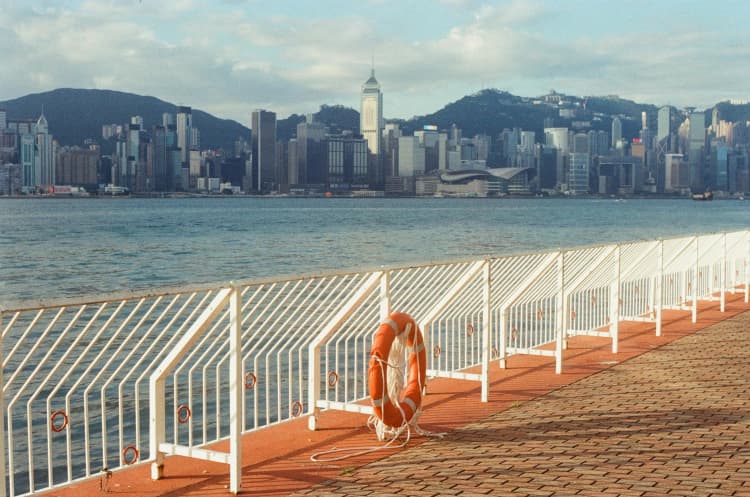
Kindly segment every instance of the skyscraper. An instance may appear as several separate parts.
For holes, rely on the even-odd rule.
[[[47,186],[55,184],[55,160],[56,154],[54,149],[53,136],[49,134],[48,123],[43,113],[41,114],[34,128],[35,132],[35,148],[36,152],[35,163],[35,169],[37,173],[35,176],[38,184]]]
[[[369,152],[375,156],[379,156],[381,152],[381,140],[383,125],[383,99],[379,84],[374,75],[374,69],[372,69],[371,77],[362,85],[360,115],[360,130],[363,137],[367,140]]]
[[[181,150],[180,154],[181,160],[186,165],[189,161],[189,152],[191,148],[192,128],[192,114],[191,107],[187,106],[180,106],[178,109],[176,121],[177,125],[177,145]]]
[[[278,187],[277,180],[275,176],[276,168],[276,113],[260,109],[252,112],[251,121],[252,165],[252,188],[260,192],[270,192]]]
[[[703,157],[705,147],[706,136],[705,117],[705,112],[692,112],[689,117],[689,130],[688,153],[689,175],[689,185],[695,193],[700,191],[704,188],[703,169],[704,162]]]
[[[661,142],[665,138],[669,137],[671,133],[671,122],[672,108],[669,106],[664,106],[659,109],[658,114],[658,122],[657,141]]]
[[[611,130],[612,148],[617,148],[617,144],[622,138],[622,123],[618,117],[614,117],[612,121]]]

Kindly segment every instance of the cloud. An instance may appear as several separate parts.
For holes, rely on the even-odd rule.
[[[369,75],[371,56],[376,56],[376,74],[384,90],[386,116],[399,117],[428,113],[482,86],[493,86],[531,97],[552,88],[578,94],[618,94],[631,98],[688,105],[693,98],[708,103],[719,87],[723,97],[747,98],[748,66],[737,61],[748,60],[750,50],[742,39],[706,29],[681,30],[681,25],[661,26],[659,33],[640,32],[625,26],[598,31],[579,29],[586,24],[574,17],[587,5],[562,7],[542,0],[512,0],[482,4],[468,0],[441,0],[441,6],[424,2],[425,15],[407,33],[384,30],[384,20],[400,14],[395,0],[373,0],[340,12],[322,10],[313,15],[280,8],[263,15],[256,0],[225,0],[219,3],[184,0],[174,2],[90,0],[81,4],[46,2],[31,6],[18,2],[0,10],[0,37],[3,41],[3,69],[0,73],[0,100],[59,87],[92,87],[131,91],[183,103],[248,124],[250,111],[261,106],[275,111],[281,116],[314,111],[323,103],[357,106],[360,86]],[[429,29],[432,12],[449,13],[454,25],[439,30]],[[371,2],[380,2],[379,17],[370,15]]]

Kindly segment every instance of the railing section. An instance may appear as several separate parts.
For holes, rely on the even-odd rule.
[[[748,303],[750,230],[653,241],[634,242],[524,255],[265,282],[242,282],[200,290],[109,298],[6,310],[0,313],[3,359],[0,436],[0,467],[5,475],[2,495],[28,495],[85,478],[106,478],[108,472],[150,462],[154,479],[163,476],[163,459],[171,453],[223,462],[229,466],[231,492],[240,491],[240,434],[307,416],[310,429],[316,429],[321,408],[369,413],[367,376],[371,336],[392,309],[411,313],[422,329],[428,349],[428,375],[482,382],[481,399],[488,400],[490,361],[506,368],[509,355],[534,354],[554,357],[556,372],[562,371],[563,351],[570,336],[591,335],[610,339],[616,353],[620,320],[651,321],[660,335],[663,309],[688,310],[696,320],[698,300],[719,300],[723,311],[727,292],[743,292]]]

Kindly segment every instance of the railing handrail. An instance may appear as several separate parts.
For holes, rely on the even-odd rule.
[[[217,291],[234,284],[238,286],[246,286],[330,277],[336,277],[381,271],[392,271],[424,268],[429,266],[468,263],[481,259],[498,259],[549,254],[561,251],[566,252],[590,249],[618,244],[633,244],[691,237],[700,237],[745,231],[743,230],[715,231],[672,236],[668,238],[651,238],[618,240],[605,243],[595,243],[526,251],[519,250],[501,254],[489,254],[402,264],[398,263],[357,268],[346,268],[338,271],[332,270],[324,270],[306,273],[272,275],[239,279],[214,281],[200,284],[182,284],[178,283],[145,289],[116,291],[92,294],[86,294],[76,297],[32,299],[33,304],[29,305],[29,298],[23,301],[15,300],[0,302],[0,313],[11,313],[63,307],[73,305],[93,305],[118,300],[131,300],[143,298],[165,297],[194,292]]]

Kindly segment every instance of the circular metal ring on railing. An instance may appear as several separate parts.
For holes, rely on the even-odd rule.
[[[475,329],[474,325],[472,323],[468,323],[466,329],[466,335],[470,337],[474,335]]]
[[[138,461],[139,455],[139,450],[135,446],[131,445],[124,448],[122,452],[122,458],[125,465],[131,465]]]
[[[442,350],[440,346],[438,345],[436,345],[433,350],[433,356],[434,358],[438,358],[441,354]]]
[[[499,356],[499,352],[496,346],[493,346],[491,352],[491,354],[493,358],[497,358]]]
[[[50,419],[50,427],[52,431],[57,432],[62,432],[68,425],[69,420],[67,415],[63,410],[58,410],[51,414]],[[62,416],[62,423],[60,424],[57,423],[57,419]]]
[[[291,406],[291,416],[296,418],[300,416],[303,412],[303,404],[299,401],[295,401]]]
[[[595,295],[591,297],[591,302],[592,306],[596,306],[597,301],[597,297]]]
[[[179,424],[183,424],[187,423],[191,416],[191,411],[189,405],[181,404],[177,409],[177,417]]]
[[[518,337],[518,329],[514,327],[511,331],[511,339],[512,341],[516,341]]]
[[[542,320],[544,317],[544,313],[542,309],[539,309],[537,312],[537,318],[538,320]]]
[[[576,320],[576,312],[575,310],[571,310],[571,320]]]
[[[247,390],[253,390],[257,382],[257,378],[255,374],[253,372],[249,372],[245,374],[244,379],[244,388]]]
[[[329,371],[327,375],[327,383],[329,387],[335,387],[337,384],[339,379],[339,375],[334,371]]]

